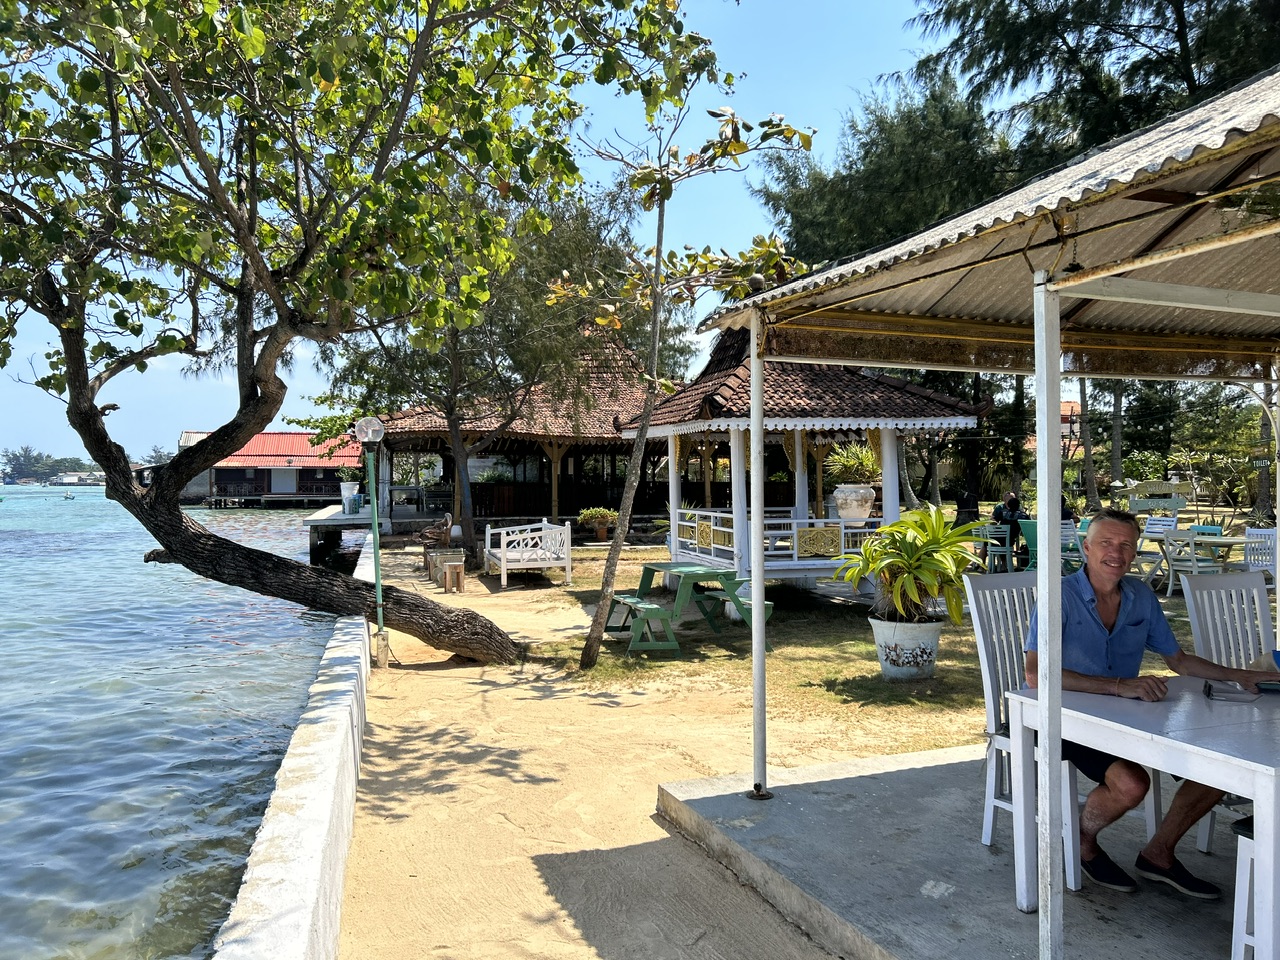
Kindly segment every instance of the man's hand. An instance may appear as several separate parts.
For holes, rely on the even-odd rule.
[[[1168,688],[1166,677],[1152,675],[1144,675],[1133,678],[1119,679],[1116,690],[1118,696],[1150,702],[1162,701],[1167,696]]]
[[[1258,693],[1257,682],[1273,682],[1280,681],[1280,672],[1243,670],[1235,672],[1232,678],[1250,693]]]

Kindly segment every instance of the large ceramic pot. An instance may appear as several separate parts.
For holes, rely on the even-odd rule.
[[[340,482],[340,494],[343,501],[354,496],[358,493],[360,485],[360,481],[352,482],[345,482]]]
[[[839,517],[843,519],[860,519],[869,517],[875,501],[875,490],[872,486],[857,484],[840,484],[835,489],[832,495]]]
[[[927,679],[934,676],[940,634],[943,627],[943,622],[904,623],[881,620],[873,617],[869,620],[875,640],[883,677],[890,680],[910,680]]]

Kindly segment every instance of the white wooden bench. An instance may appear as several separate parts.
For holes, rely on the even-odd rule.
[[[572,583],[571,538],[571,522],[560,525],[551,524],[545,519],[540,523],[508,528],[496,528],[486,525],[484,544],[484,558],[486,575],[496,568],[500,571],[502,588],[507,586],[508,570],[564,568],[566,585]]]

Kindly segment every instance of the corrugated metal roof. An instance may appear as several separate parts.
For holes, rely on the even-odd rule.
[[[252,438],[242,449],[214,465],[219,468],[255,468],[288,467],[299,469],[335,469],[346,466],[359,466],[363,463],[360,445],[349,437],[339,438],[317,446],[311,446],[311,440],[316,434],[308,432],[263,432]],[[180,448],[189,446],[208,436],[210,432],[184,431],[180,438]]]
[[[745,326],[754,310],[763,310],[769,327],[769,355],[840,358],[875,365],[1031,372],[1033,366],[1032,277],[1039,270],[1058,282],[1120,262],[1127,278],[1271,294],[1280,293],[1280,244],[1264,236],[1275,217],[1261,192],[1280,185],[1280,74],[1279,67],[1234,90],[1079,159],[1020,188],[918,234],[728,306],[704,321],[702,329]],[[1063,348],[1067,368],[1092,375],[1237,377],[1259,375],[1266,370],[1277,332],[1275,318],[1252,313],[1214,313],[1189,305],[1174,306],[1090,300],[1063,288]],[[1195,259],[1173,259],[1192,250]]]
[[[758,306],[891,264],[981,233],[997,225],[1012,223],[1099,195],[1108,194],[1141,178],[1185,164],[1199,154],[1221,147],[1280,120],[1280,65],[1266,74],[1202,104],[1098,149],[991,201],[902,240],[784,284],[719,311],[721,316],[746,306]]]

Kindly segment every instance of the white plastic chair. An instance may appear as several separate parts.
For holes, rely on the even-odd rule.
[[[1233,932],[1231,960],[1246,960],[1246,948],[1250,956],[1256,956],[1254,932],[1253,897],[1254,845],[1252,837],[1240,836],[1238,840],[1236,879],[1233,915]]]
[[[1261,572],[1274,583],[1276,574],[1276,560],[1277,532],[1275,528],[1265,528],[1245,527],[1246,542],[1244,546],[1244,564],[1249,570]]]
[[[1181,575],[1183,593],[1185,598],[1197,656],[1237,669],[1244,669],[1260,656],[1275,650],[1274,630],[1264,574],[1258,572],[1220,574],[1209,576]]]
[[[986,707],[988,740],[982,842],[990,847],[993,839],[996,809],[1012,811],[1011,750],[1006,692],[1021,689],[1025,676],[1023,647],[1036,597],[1036,575],[1033,571],[1001,574],[964,575],[982,674]],[[1063,838],[1067,885],[1071,890],[1080,890],[1082,883],[1079,849],[1079,812],[1077,776],[1074,766],[1063,760]]]
[[[1261,572],[1219,574],[1210,576],[1181,576],[1183,592],[1192,629],[1196,655],[1216,663],[1243,670],[1256,659],[1275,650],[1274,630],[1265,578]],[[1197,831],[1197,849],[1205,853],[1210,852],[1216,816],[1213,810],[1200,821]]]
[[[1080,531],[1074,521],[1068,519],[1061,521],[1061,530],[1060,534],[1061,546],[1061,561],[1063,573],[1069,573],[1079,569],[1083,564],[1083,556]]]
[[[1165,558],[1161,539],[1164,535],[1177,529],[1176,515],[1168,517],[1147,517],[1137,544],[1137,553],[1133,566],[1144,582],[1149,584],[1164,570]]]
[[[1175,585],[1183,575],[1223,575],[1223,562],[1213,555],[1204,553],[1202,548],[1197,548],[1196,533],[1189,531],[1168,532],[1164,537],[1163,542],[1167,572],[1167,596],[1171,596]]]

